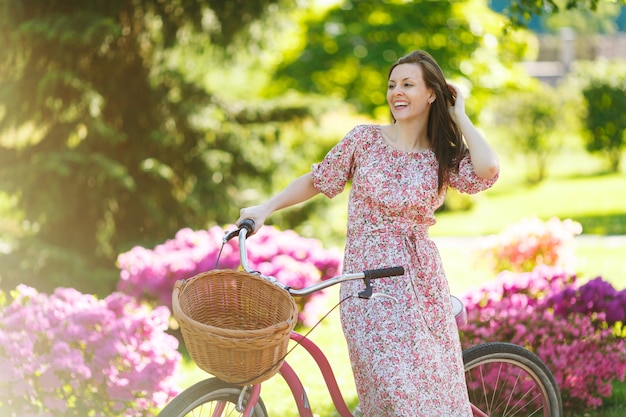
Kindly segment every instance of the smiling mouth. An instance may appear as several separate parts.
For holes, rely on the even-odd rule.
[[[394,108],[399,110],[408,107],[408,102],[404,101],[397,101],[399,102],[394,102]]]

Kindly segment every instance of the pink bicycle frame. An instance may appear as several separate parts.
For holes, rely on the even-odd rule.
[[[290,339],[301,345],[313,358],[321,371],[335,407],[341,417],[353,417],[347,406],[339,388],[333,371],[324,353],[311,341],[304,336],[293,331],[290,335]],[[307,395],[301,381],[289,364],[285,361],[281,367],[279,372],[289,387],[298,407],[300,417],[313,417]],[[254,231],[254,222],[249,219],[245,219],[238,230],[230,233],[224,237],[224,243],[239,233],[240,259],[244,271],[253,272],[248,265],[245,244],[247,233]],[[405,272],[402,267],[391,268],[371,271],[365,274],[366,290],[359,293],[359,297],[368,298],[373,294],[369,279],[379,277],[401,275]],[[260,384],[252,387],[243,415],[249,417],[256,406],[260,393]],[[466,311],[461,301],[457,297],[452,297],[453,311],[458,324],[463,323],[467,318]],[[312,286],[303,291],[290,290],[291,295],[305,295],[323,287]],[[488,417],[488,415],[472,405],[473,417]]]
[[[335,408],[341,417],[352,417],[353,415],[346,404],[335,377],[331,366],[321,349],[313,342],[304,336],[295,332],[291,332],[290,339],[296,342],[304,348],[311,356],[315,361],[322,374]],[[313,415],[304,386],[292,367],[285,361],[281,367],[279,372],[289,387],[297,406],[300,417],[313,417]],[[258,400],[260,393],[260,385],[255,385],[252,389],[251,395],[243,414],[245,416],[250,416]],[[474,417],[487,417],[489,416],[472,404],[471,406]]]

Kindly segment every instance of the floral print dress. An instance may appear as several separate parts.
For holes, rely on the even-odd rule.
[[[347,236],[343,271],[350,272],[401,265],[405,268],[405,276],[374,280],[374,292],[389,295],[368,300],[351,297],[341,305],[341,322],[347,342],[361,409],[365,417],[438,417],[471,416],[464,375],[460,343],[451,303],[448,285],[438,250],[428,234],[428,228],[435,223],[434,212],[443,202],[444,196],[437,193],[438,162],[433,151],[403,152],[386,145],[379,125],[361,125],[354,128],[329,152],[321,163],[312,165],[314,187],[331,198],[343,191],[348,181],[352,181],[348,209]],[[497,179],[484,180],[475,175],[468,155],[461,162],[459,172],[451,174],[448,185],[466,193],[475,193],[490,187]],[[364,289],[361,280],[341,284],[341,300]]]

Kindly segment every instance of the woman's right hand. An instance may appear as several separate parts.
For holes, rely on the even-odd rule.
[[[255,225],[255,229],[253,232],[253,234],[257,232],[263,225],[265,220],[268,216],[267,210],[264,205],[259,205],[241,209],[239,218],[236,223],[238,226],[242,220],[246,219],[250,219],[254,221]]]

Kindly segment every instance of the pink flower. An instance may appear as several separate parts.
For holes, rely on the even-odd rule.
[[[120,271],[119,291],[149,302],[170,307],[173,287],[177,280],[188,278],[216,267],[219,251],[222,250],[218,267],[236,269],[240,265],[237,239],[231,240],[222,248],[222,238],[225,230],[216,226],[208,230],[193,231],[187,228],[177,232],[175,237],[151,249],[136,247],[129,251],[118,256],[118,264]],[[341,268],[342,254],[337,248],[324,249],[319,241],[315,239],[302,237],[290,230],[281,231],[271,226],[265,226],[247,241],[250,267],[266,275],[274,276],[284,284],[297,288],[304,287],[336,275]],[[316,321],[319,316],[316,309],[306,308],[306,304],[319,297],[324,297],[323,292],[297,300],[301,309],[300,320],[309,323]]]
[[[466,346],[491,341],[504,341],[518,344],[534,351],[549,367],[560,387],[566,409],[582,409],[599,407],[603,398],[611,395],[611,381],[624,380],[626,369],[626,339],[618,336],[617,327],[615,333],[606,320],[608,316],[600,307],[591,313],[587,310],[589,303],[584,303],[584,311],[578,310],[579,302],[570,302],[581,294],[574,276],[565,274],[554,268],[538,267],[529,273],[501,273],[497,280],[467,293],[464,297],[468,314],[468,323],[461,329],[462,343]],[[595,308],[603,305],[608,310],[615,308],[611,297],[618,298],[622,294],[596,279],[585,284],[586,298]]]
[[[583,232],[580,224],[569,219],[562,221],[556,217],[544,222],[535,217],[524,219],[518,223],[511,225],[499,234],[485,237],[477,249],[478,258],[485,261],[497,272],[507,270],[515,272],[524,272],[531,271],[536,265],[545,265],[562,267],[571,272],[575,267],[575,258],[573,248],[574,237]]]
[[[165,333],[170,312],[165,308],[152,309],[121,293],[112,294],[104,300],[98,300],[94,296],[82,294],[73,289],[58,289],[51,295],[37,293],[33,288],[19,286],[11,302],[0,309],[0,367],[11,372],[0,372],[0,404],[10,404],[18,415],[81,416],[95,412],[126,417],[145,414],[148,410],[160,407],[179,391],[173,381],[182,356],[177,351],[178,343],[175,338]],[[16,322],[15,317],[30,317],[39,319],[22,321],[22,326],[6,326]]]

